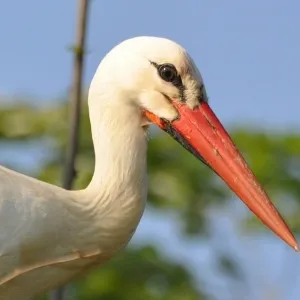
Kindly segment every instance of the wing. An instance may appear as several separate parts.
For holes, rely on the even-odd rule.
[[[74,254],[66,256],[56,260],[45,262],[45,265],[36,265],[32,268],[24,269],[19,274],[15,273],[11,273],[11,278],[6,278],[8,281],[0,283],[0,300],[27,300],[34,296],[37,296],[42,293],[66,283],[71,279],[87,270],[93,266],[102,263],[109,258],[95,256],[79,258],[75,252]]]
[[[72,192],[60,188],[37,180],[4,168],[0,166],[0,299],[26,299],[36,293],[65,282],[91,263],[90,259],[83,259],[76,251],[76,245],[74,241],[76,236],[74,224],[76,224],[75,215],[71,216],[68,205]]]

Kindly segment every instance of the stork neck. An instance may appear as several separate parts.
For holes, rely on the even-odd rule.
[[[133,105],[122,101],[116,101],[109,99],[93,99],[93,102],[89,100],[89,109],[93,142],[95,154],[95,170],[91,181],[87,189],[90,193],[97,194],[105,192],[116,197],[123,193],[128,194],[131,190],[135,191],[144,189],[146,176],[146,157],[147,145],[146,136],[144,130],[141,126],[141,115],[139,109]]]

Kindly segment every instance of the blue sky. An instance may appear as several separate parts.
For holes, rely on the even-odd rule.
[[[88,54],[85,76],[85,82],[87,87],[100,60],[109,49],[119,42],[127,38],[139,35],[151,35],[168,37],[182,44],[191,54],[198,66],[204,79],[212,107],[225,124],[246,123],[276,130],[288,128],[296,130],[300,129],[299,113],[300,109],[299,93],[300,63],[299,47],[300,43],[300,20],[299,16],[300,2],[295,0],[285,1],[274,0],[230,1],[202,1],[198,0],[182,1],[177,0],[127,1],[101,1],[93,0],[91,7],[88,40]],[[65,94],[69,84],[72,58],[66,47],[73,42],[76,7],[74,0],[52,1],[29,0],[25,1],[10,0],[1,3],[0,18],[1,52],[0,59],[0,99],[20,94],[32,95],[39,102],[48,102]],[[254,289],[256,284],[260,284],[259,275],[263,273],[283,289],[283,299],[299,299],[295,290],[288,292],[288,288],[299,282],[299,275],[293,270],[295,282],[288,276],[291,282],[281,277],[273,278],[277,273],[270,266],[283,259],[293,261],[292,253],[271,236],[268,243],[250,239],[245,247],[240,244],[238,250],[251,256],[252,252],[248,247],[252,243],[261,250],[264,244],[269,253],[265,255],[256,253],[265,266],[259,273],[253,266],[247,265]],[[207,250],[189,246],[188,250],[181,243],[177,255],[184,255],[187,251],[195,254],[189,265],[197,260],[196,252],[203,253],[202,258],[208,258]],[[146,224],[151,218],[150,213],[136,234],[141,237],[147,232]],[[238,236],[227,221],[229,235]],[[258,295],[248,299],[260,299]]]
[[[184,2],[179,0],[127,1],[100,1],[92,0],[88,40],[89,53],[87,60],[85,83],[88,84],[98,63],[106,52],[117,43],[129,37],[140,35],[154,35],[172,38],[188,49],[202,72],[212,105],[222,120],[233,123],[238,121],[260,123],[264,126],[288,127],[299,126],[298,113],[300,106],[297,82],[300,76],[299,35],[299,15],[300,3],[295,0],[291,0],[287,2],[275,0],[253,1],[208,1],[192,0]],[[46,99],[64,94],[69,83],[71,66],[71,55],[65,48],[72,43],[74,34],[75,0],[49,1],[29,0],[25,1],[9,0],[1,4],[0,19],[1,53],[0,94],[8,94],[25,93]]]

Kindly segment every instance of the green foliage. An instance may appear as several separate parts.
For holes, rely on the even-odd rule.
[[[170,262],[166,259],[159,256],[152,247],[146,247],[136,250],[132,249],[125,251],[106,264],[92,272],[87,276],[77,280],[78,286],[78,299],[95,300],[101,299],[112,300],[128,299],[137,300],[141,299],[158,300],[182,300],[180,299],[194,300],[203,299],[199,293],[191,283],[192,279],[183,266]]]
[[[300,232],[300,135],[295,133],[265,133],[257,131],[250,131],[240,129],[233,132],[233,137],[260,181],[279,209],[286,216],[293,231]],[[249,215],[249,221],[246,225],[252,225],[250,229],[258,228],[265,229],[263,226],[256,226],[259,224],[254,216]]]

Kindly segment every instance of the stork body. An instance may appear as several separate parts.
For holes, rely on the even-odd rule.
[[[0,172],[0,221],[5,227],[1,226],[0,237],[0,300],[28,299],[35,292],[44,291],[62,284],[91,265],[99,264],[110,258],[116,251],[125,246],[133,234],[143,213],[147,193],[146,160],[147,141],[144,129],[140,126],[141,116],[129,106],[110,114],[109,109],[98,112],[101,122],[92,126],[96,161],[95,172],[91,182],[85,190],[79,191],[68,191],[56,186],[51,185],[1,167]],[[117,118],[117,124],[111,121],[112,116]]]
[[[170,134],[189,151],[212,168],[230,187],[262,221],[294,248],[297,248],[296,241],[247,166],[207,103],[207,98],[202,79],[198,70],[189,56],[181,46],[167,39],[148,37],[140,37],[125,41],[117,46],[103,59],[93,79],[89,93],[89,111],[95,154],[95,168],[93,178],[86,189],[77,191],[68,191],[1,167],[0,172],[0,300],[24,300],[65,283],[92,266],[103,263],[127,244],[136,229],[144,210],[147,192],[146,154],[147,150],[147,126],[152,122]]]

